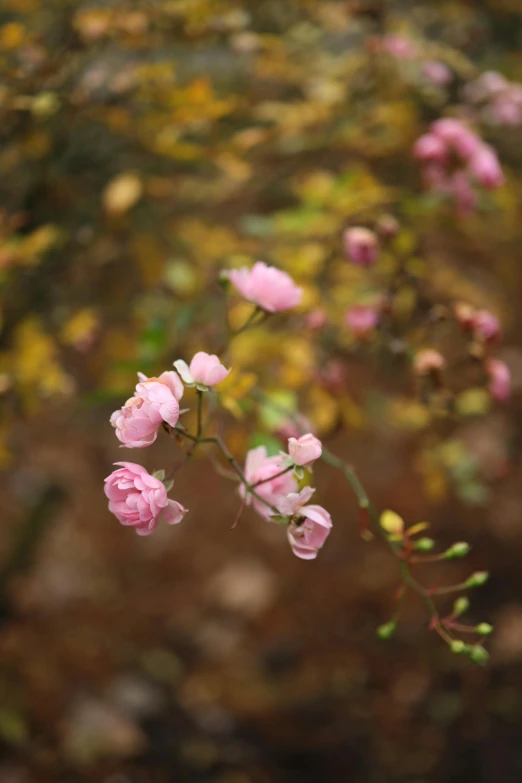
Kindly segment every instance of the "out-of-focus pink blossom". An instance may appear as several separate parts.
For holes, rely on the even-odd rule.
[[[497,339],[500,333],[500,326],[498,318],[487,310],[481,310],[474,313],[471,320],[471,327],[478,338],[485,341],[489,341]]]
[[[497,125],[510,125],[514,126],[522,124],[522,84],[508,81],[502,74],[492,71],[484,73],[474,81],[468,84],[464,90],[464,98],[470,102],[482,105],[482,115],[485,120]]]
[[[434,372],[440,372],[445,366],[445,360],[441,353],[433,349],[420,350],[415,356],[414,361],[414,369],[417,375],[425,375]]]
[[[117,462],[121,467],[105,479],[105,493],[109,501],[109,509],[117,518],[122,525],[134,527],[137,534],[144,536],[151,534],[155,529],[160,521],[170,524],[176,524],[180,522],[187,510],[178,502],[168,499],[166,488],[160,479],[149,474],[146,469],[137,464],[128,462]]]
[[[216,355],[210,355],[205,352],[199,352],[194,355],[189,367],[184,360],[178,360],[173,364],[185,384],[190,385],[199,385],[209,387],[217,385],[229,375],[230,371],[223,366]]]
[[[305,319],[305,323],[308,328],[313,330],[317,330],[321,329],[326,325],[327,321],[327,316],[324,310],[320,308],[316,308],[309,313]]]
[[[141,448],[151,445],[156,439],[159,427],[165,422],[175,428],[179,417],[179,401],[183,394],[183,386],[175,371],[163,372],[158,378],[148,378],[140,373],[140,382],[136,385],[135,395],[128,400],[123,407],[112,414],[110,421],[116,431],[116,435],[123,445],[129,448]]]
[[[416,45],[410,39],[398,34],[389,34],[382,37],[381,44],[382,49],[395,58],[401,60],[407,60],[415,58],[418,52]]]
[[[277,435],[283,440],[287,440],[291,437],[299,438],[303,432],[309,431],[313,428],[311,422],[304,416],[298,413],[291,418],[285,420],[277,427]]]
[[[308,467],[322,455],[322,445],[320,440],[310,433],[306,433],[297,439],[293,437],[289,438],[288,447],[289,453],[295,465],[303,467]]]
[[[495,189],[504,185],[504,176],[495,151],[488,145],[482,144],[470,159],[469,165],[472,173],[483,187],[490,189]]]
[[[489,377],[488,390],[494,400],[500,402],[504,402],[509,399],[511,392],[511,374],[509,368],[502,360],[494,359],[490,359],[485,363],[486,371]]]
[[[447,159],[447,147],[444,141],[431,133],[427,133],[418,138],[413,147],[413,154],[416,159],[422,161],[434,161],[440,163],[445,163]]]
[[[227,274],[228,278],[234,286],[247,300],[252,302],[268,312],[278,312],[292,309],[300,303],[302,296],[302,289],[298,287],[287,273],[259,261],[250,269],[246,267],[228,271]]]
[[[316,505],[309,505],[301,508],[299,512],[299,518],[297,522],[290,525],[287,532],[290,545],[294,554],[301,559],[311,560],[316,558],[319,550],[322,548],[331,530],[332,526],[331,516],[323,507]]]
[[[483,143],[481,139],[470,129],[459,120],[455,118],[442,118],[434,122],[431,127],[431,132],[438,138],[446,144],[448,148],[453,149],[462,159],[467,159],[477,151]]]
[[[296,492],[298,487],[296,479],[291,471],[278,475],[288,467],[284,457],[280,455],[268,457],[266,448],[262,445],[248,452],[245,465],[244,474],[250,486],[254,488],[256,494],[262,498],[273,507],[278,508],[280,501],[290,494]],[[257,513],[267,520],[275,513],[267,505],[247,491],[243,485],[240,486],[240,494],[246,501],[247,505],[251,504]]]
[[[344,230],[343,239],[345,251],[350,260],[359,265],[364,266],[369,266],[376,260],[379,248],[377,236],[369,229],[362,227],[355,227]]]
[[[356,337],[362,339],[366,338],[375,328],[379,321],[380,317],[380,311],[375,307],[359,305],[354,305],[347,310],[344,317],[344,322],[351,330]]]
[[[452,73],[449,67],[441,61],[433,60],[425,61],[422,67],[423,75],[432,83],[443,87],[451,82],[453,77]]]

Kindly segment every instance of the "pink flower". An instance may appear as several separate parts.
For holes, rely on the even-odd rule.
[[[332,528],[332,523],[330,514],[323,508],[317,505],[309,505],[301,508],[299,512],[299,518],[297,523],[292,523],[288,528],[287,533],[290,545],[294,554],[301,559],[310,560],[316,558],[319,550],[324,544]]]
[[[279,508],[279,502],[288,495],[297,491],[297,481],[291,471],[278,476],[288,466],[284,457],[280,455],[268,457],[265,446],[260,446],[249,451],[247,455],[244,472],[245,477],[257,494],[272,506]],[[275,512],[267,505],[257,498],[252,496],[242,484],[239,490],[241,497],[245,498],[248,505],[252,504],[256,512],[265,519],[269,519]]]
[[[403,36],[396,34],[388,34],[382,38],[381,44],[384,51],[385,51],[392,56],[400,60],[404,60],[413,59],[417,54],[417,48],[413,42]]]
[[[476,336],[485,341],[490,341],[498,338],[500,331],[499,319],[487,310],[481,310],[474,313],[471,320],[471,326]]]
[[[105,493],[109,501],[109,510],[115,515],[122,525],[134,527],[137,534],[144,536],[152,533],[160,521],[170,524],[176,524],[180,522],[187,510],[180,503],[167,499],[167,490],[160,479],[148,473],[145,468],[137,464],[128,462],[120,462],[114,464],[122,466],[105,479]]]
[[[442,86],[447,85],[452,79],[452,72],[442,61],[431,60],[425,62],[422,69],[425,77],[434,84]]]
[[[179,401],[183,394],[183,385],[174,371],[163,372],[158,378],[148,378],[139,372],[140,382],[136,385],[135,395],[129,399],[121,409],[113,413],[110,420],[116,431],[116,435],[123,445],[129,448],[141,448],[151,445],[156,439],[159,427],[165,422],[174,428],[179,418]]]
[[[220,362],[218,357],[204,352],[199,352],[194,355],[189,367],[184,360],[178,360],[174,362],[174,366],[185,384],[190,386],[194,385],[210,387],[218,384],[226,378],[230,372]]]
[[[447,148],[444,141],[431,133],[427,133],[418,138],[413,147],[413,154],[416,159],[424,162],[433,161],[440,163],[444,163],[447,159]]]
[[[431,132],[438,138],[453,149],[461,158],[466,159],[476,152],[483,144],[479,137],[459,120],[454,118],[443,118],[434,122],[431,126]]]
[[[499,402],[503,402],[507,401],[511,393],[511,374],[509,368],[503,361],[495,359],[489,359],[486,363],[486,371],[489,377],[488,391],[495,400]]]
[[[321,441],[312,434],[308,433],[297,439],[293,437],[289,438],[288,443],[289,454],[295,465],[303,467],[308,467],[322,455],[322,446]]]
[[[306,318],[305,323],[308,328],[313,330],[317,330],[322,328],[326,325],[327,321],[327,316],[324,310],[320,308],[316,308],[309,313]]]
[[[259,261],[250,269],[246,267],[229,271],[227,275],[232,284],[247,300],[252,302],[268,312],[278,312],[291,309],[298,305],[302,296],[302,289],[298,287],[287,273]]]
[[[344,322],[352,331],[356,337],[364,339],[373,331],[380,319],[380,312],[374,307],[358,305],[354,305],[347,310],[344,317]]]
[[[315,492],[315,488],[306,486],[298,493],[291,493],[281,500],[280,501],[278,506],[282,516],[292,517],[298,514],[303,506],[307,503]]]
[[[482,144],[478,150],[472,156],[469,163],[470,169],[472,173],[483,187],[490,189],[495,189],[504,185],[504,176],[497,156],[494,150],[488,145]]]
[[[355,263],[362,266],[370,266],[376,259],[378,251],[378,241],[376,235],[368,229],[363,227],[355,227],[344,230],[343,239],[345,251],[348,257]]]
[[[440,372],[445,366],[445,359],[439,352],[433,349],[426,349],[418,352],[414,358],[414,369],[417,375],[426,375],[433,372]]]

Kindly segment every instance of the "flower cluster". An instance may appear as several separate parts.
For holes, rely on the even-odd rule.
[[[504,183],[504,176],[494,148],[484,142],[470,129],[459,120],[452,118],[444,118],[434,122],[428,133],[417,139],[413,149],[413,155],[421,163],[424,180],[429,189],[452,198],[461,212],[468,212],[475,208],[477,200],[476,189],[477,185],[485,189],[496,189]]]
[[[489,71],[480,75],[477,79],[466,86],[463,92],[464,98],[471,103],[480,107],[480,117],[492,125],[504,125],[517,126],[522,124],[522,84],[511,82],[498,72]]]

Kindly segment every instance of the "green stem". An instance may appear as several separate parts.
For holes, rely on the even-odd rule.
[[[253,484],[248,485],[250,489],[256,488],[266,483],[274,480],[286,474],[294,469],[294,465],[290,465],[280,472],[274,475],[261,480]]]
[[[197,432],[196,436],[198,443],[200,439],[202,434],[202,416],[203,396],[203,392],[198,389],[197,392]]]

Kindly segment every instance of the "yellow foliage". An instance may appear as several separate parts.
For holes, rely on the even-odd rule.
[[[143,190],[143,186],[141,178],[135,173],[131,172],[123,172],[111,180],[103,192],[103,203],[105,208],[109,214],[117,215],[122,214],[129,210],[141,197]]]

